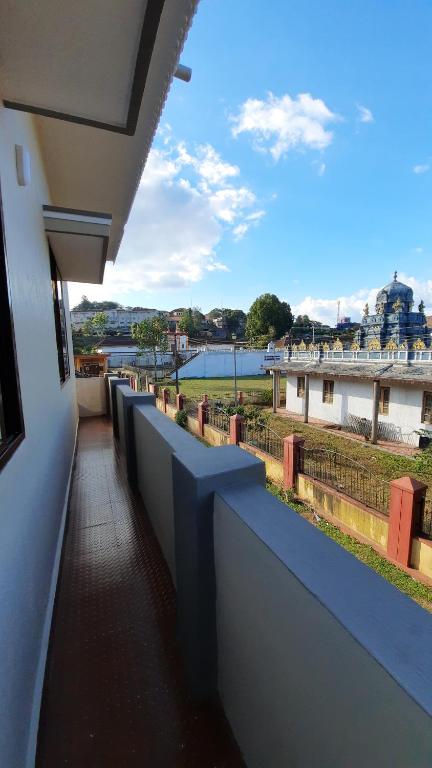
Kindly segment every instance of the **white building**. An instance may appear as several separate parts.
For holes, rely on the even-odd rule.
[[[102,310],[107,316],[107,325],[106,330],[124,332],[128,332],[132,324],[161,315],[166,314],[156,309],[150,308],[139,310],[118,309]],[[92,319],[101,310],[75,310],[70,312],[72,328],[76,330],[80,330],[86,321]]]

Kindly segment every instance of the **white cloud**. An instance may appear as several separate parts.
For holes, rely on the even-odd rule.
[[[424,164],[418,164],[413,166],[413,172],[416,174],[422,174],[428,172],[430,169],[431,165],[426,163]]]
[[[381,287],[364,288],[350,295],[337,297],[331,299],[306,296],[300,302],[293,306],[294,315],[307,314],[311,318],[333,326],[336,322],[338,307],[338,301],[340,301],[340,314],[344,316],[350,316],[353,321],[360,321],[365,304],[368,303],[372,313],[375,307],[376,296]],[[399,272],[398,280],[412,287],[414,292],[414,309],[422,298],[426,305],[426,313],[432,313],[432,280],[421,281],[414,277]]]
[[[127,226],[116,264],[107,264],[103,286],[90,286],[82,284],[70,284],[71,306],[85,293],[95,299],[123,295],[134,292],[150,292],[164,288],[175,289],[200,281],[206,273],[218,270],[227,271],[227,267],[216,255],[217,248],[224,236],[230,232],[236,241],[260,221],[265,212],[256,208],[256,195],[250,188],[238,182],[240,168],[224,161],[213,147],[207,144],[191,149],[184,143],[175,143],[169,128],[163,127],[161,147],[151,150]]]
[[[374,117],[372,111],[368,108],[360,104],[357,104],[358,118],[359,122],[366,123],[374,123]]]
[[[288,94],[278,97],[270,92],[265,100],[248,98],[240,107],[238,114],[230,117],[233,124],[232,133],[235,137],[242,133],[252,134],[254,150],[270,153],[276,162],[291,150],[313,149],[323,150],[333,141],[333,133],[327,127],[341,119],[337,114],[333,113],[321,99],[312,97],[309,93],[300,94],[294,99]]]
[[[326,170],[326,163],[317,161],[314,161],[312,164],[316,169],[318,176],[323,176]]]

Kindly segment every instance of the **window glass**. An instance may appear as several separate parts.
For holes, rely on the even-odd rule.
[[[389,413],[390,389],[389,387],[380,387],[379,413],[385,415]]]
[[[432,424],[432,391],[430,392],[424,392],[423,401],[423,409],[422,422],[429,424]]]
[[[305,392],[305,377],[297,377],[297,397],[300,398],[304,398]]]
[[[60,380],[62,383],[70,376],[70,369],[68,345],[66,317],[64,303],[64,290],[61,276],[55,261],[54,254],[50,250],[51,268],[51,276],[55,326]]]
[[[1,201],[0,196],[0,469],[6,462],[24,437],[24,426],[22,413],[19,380],[15,349],[15,344],[12,313],[8,280],[6,254],[3,225]]]
[[[334,380],[323,380],[323,402],[329,404],[333,403],[334,384]]]

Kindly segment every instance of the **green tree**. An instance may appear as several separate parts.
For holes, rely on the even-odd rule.
[[[269,339],[279,338],[289,331],[293,323],[293,316],[291,310],[290,305],[285,302],[281,302],[277,296],[273,294],[266,293],[258,297],[253,303],[248,313],[246,327],[246,335],[249,340],[256,339],[263,336]]]
[[[237,310],[227,309],[223,311],[223,316],[228,336],[231,336],[234,332],[238,335],[242,334],[245,326],[246,314],[241,310]]]
[[[157,352],[166,353],[169,347],[167,332],[168,330],[168,323],[164,317],[155,317],[131,324],[131,333],[132,337],[136,343],[140,353],[147,351],[153,352],[154,362],[154,374],[155,382],[157,379]]]
[[[181,332],[186,334],[190,337],[194,337],[198,335],[200,330],[197,326],[197,322],[196,317],[192,309],[190,307],[183,312],[179,322],[179,329]]]
[[[101,336],[105,333],[106,327],[108,323],[108,315],[104,312],[97,312],[92,319],[92,323],[95,335]]]

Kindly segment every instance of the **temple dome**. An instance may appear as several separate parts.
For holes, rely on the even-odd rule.
[[[376,300],[377,304],[393,303],[398,299],[403,303],[413,303],[413,291],[411,287],[402,283],[397,280],[397,274],[396,271],[393,281],[382,288],[378,294]]]

